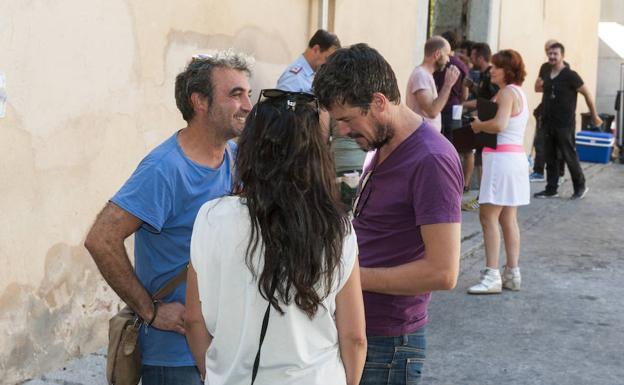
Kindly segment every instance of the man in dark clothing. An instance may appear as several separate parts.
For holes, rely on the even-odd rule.
[[[544,134],[542,126],[542,105],[540,103],[533,113],[536,120],[536,126],[533,146],[535,150],[535,157],[533,167],[533,171],[530,176],[530,182],[545,182],[544,171],[545,164],[544,141]],[[544,80],[550,75],[551,66],[549,62],[546,62],[541,65],[534,87],[535,92],[539,93],[543,93],[543,86]],[[559,151],[557,153],[558,170],[559,172],[558,184],[560,185],[564,182],[565,167],[565,163]],[[547,56],[549,47],[558,42],[552,38],[546,41],[544,49]],[[569,68],[569,64],[564,61],[564,65]]]
[[[441,112],[442,133],[447,139],[452,140],[452,110],[454,105],[461,105],[467,99],[468,93],[468,89],[463,84],[464,80],[468,75],[469,70],[462,60],[455,56],[454,52],[457,46],[457,37],[455,33],[448,31],[440,35],[448,41],[451,49],[449,56],[449,60],[444,68],[433,73],[433,77],[439,93],[444,84],[445,76],[447,68],[452,65],[456,66],[460,70],[460,75],[452,87],[446,103]]]
[[[491,49],[487,43],[475,43],[472,48],[471,55],[471,59],[473,63],[473,69],[478,71],[478,81],[472,81],[471,79],[467,79],[464,84],[469,87],[470,93],[474,95],[474,98],[464,103],[464,107],[468,109],[476,109],[476,98],[482,98],[490,100],[495,96],[499,89],[499,87],[491,82],[491,77],[490,73],[491,67],[490,61],[491,57]]]
[[[490,100],[495,96],[499,89],[499,87],[491,82],[490,68],[491,50],[487,43],[474,43],[471,50],[470,56],[473,63],[473,70],[478,71],[478,81],[474,81],[469,78],[465,80],[464,85],[468,87],[472,95],[474,95],[473,99],[464,102],[464,108],[468,110],[476,110],[477,98],[482,98]],[[476,151],[463,154],[465,169],[466,185],[467,187],[476,166],[480,176],[481,158],[482,149],[477,149]],[[474,197],[472,200],[462,203],[462,209],[466,211],[474,211],[479,208],[478,199]]]
[[[542,106],[543,110],[542,121],[545,138],[545,147],[547,179],[546,189],[533,195],[537,198],[546,198],[557,197],[558,179],[559,174],[557,164],[557,150],[561,151],[562,156],[570,172],[574,189],[571,199],[583,199],[588,191],[575,147],[574,140],[577,93],[581,93],[584,97],[591,114],[593,124],[601,126],[602,122],[597,113],[590,92],[578,74],[565,65],[563,61],[565,50],[562,44],[554,43],[548,50],[548,57],[551,68],[550,72],[543,80],[543,87]]]

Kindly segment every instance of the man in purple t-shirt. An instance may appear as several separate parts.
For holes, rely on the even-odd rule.
[[[463,180],[459,159],[452,145],[421,117],[401,103],[395,75],[390,66],[378,52],[365,44],[358,44],[337,50],[315,76],[313,87],[321,105],[329,111],[341,133],[354,139],[364,151],[376,150],[375,157],[363,173],[354,207],[354,226],[358,241],[367,328],[368,352],[361,384],[389,383],[394,384],[417,383],[420,377],[425,353],[425,326],[428,320],[427,311],[431,290],[450,290],[455,286],[459,267],[461,204]]]

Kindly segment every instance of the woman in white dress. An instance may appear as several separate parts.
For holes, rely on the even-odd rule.
[[[468,289],[469,294],[485,294],[500,293],[503,288],[516,291],[520,289],[521,279],[518,263],[520,250],[520,237],[517,219],[517,206],[530,204],[530,189],[527,159],[523,144],[529,113],[526,96],[521,87],[526,75],[524,63],[519,53],[513,50],[502,50],[492,57],[491,81],[501,88],[495,97],[498,108],[496,115],[493,119],[486,121],[475,120],[472,124],[473,131],[498,134],[496,149],[483,148],[483,171],[479,195],[480,215],[485,245],[486,267],[482,272],[480,282]],[[502,229],[506,254],[506,264],[503,268],[502,277],[499,270],[500,238],[499,224]]]
[[[185,325],[187,340],[206,384],[248,385],[291,384],[359,384],[366,354],[365,322],[355,234],[338,195],[330,152],[319,125],[318,103],[313,95],[276,90],[262,90],[259,101],[249,115],[239,142],[237,159],[238,187],[235,195],[207,202],[200,210],[194,225],[191,243],[191,263],[188,276]]]

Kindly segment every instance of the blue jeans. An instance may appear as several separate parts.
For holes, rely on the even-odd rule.
[[[368,342],[368,350],[362,378],[359,385],[415,385],[419,383],[422,375],[422,369],[425,358],[426,343],[425,330],[425,326],[412,333],[395,337],[389,337],[367,336]]]
[[[142,365],[142,385],[202,385],[203,383],[200,378],[199,370],[194,366],[172,367]]]

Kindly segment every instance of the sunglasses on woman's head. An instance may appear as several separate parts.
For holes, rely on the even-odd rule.
[[[298,104],[310,104],[314,102],[316,107],[317,113],[319,109],[319,104],[318,100],[315,95],[305,92],[295,92],[278,89],[264,89],[260,91],[260,92],[257,104],[262,100],[263,97],[267,99],[272,99],[285,98],[286,102],[286,109],[291,111],[295,111]]]

